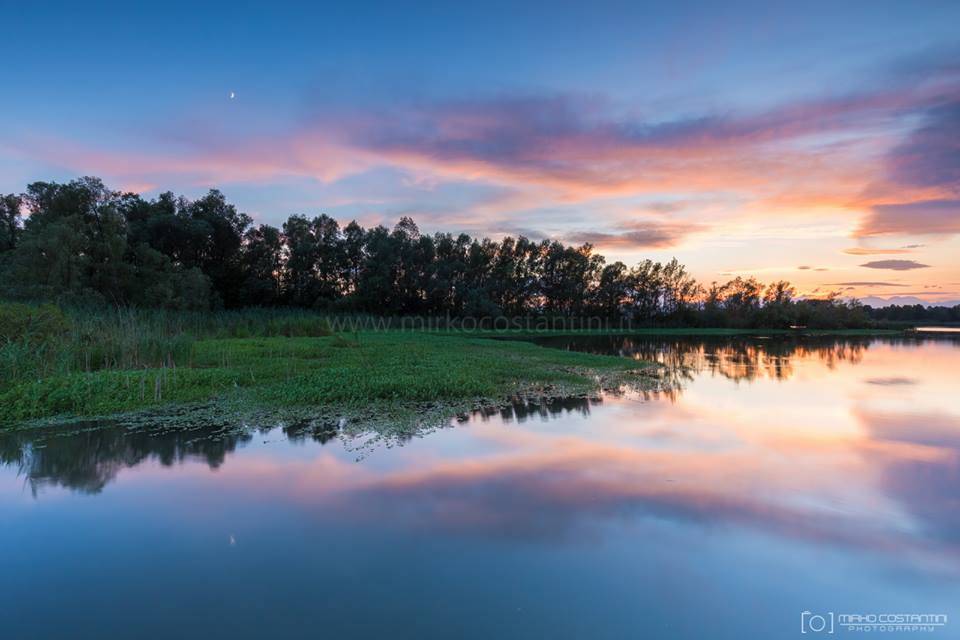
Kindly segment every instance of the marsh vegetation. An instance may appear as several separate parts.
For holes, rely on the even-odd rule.
[[[639,373],[647,364],[608,356],[548,349],[525,342],[491,340],[467,334],[392,331],[333,333],[326,318],[310,312],[257,310],[202,313],[126,310],[65,312],[54,306],[1,305],[0,317],[7,318],[1,347],[0,421],[7,423],[57,416],[99,416],[187,403],[218,403],[241,411],[313,407],[349,413],[376,408],[397,412],[441,406],[452,412],[522,394],[586,393],[602,386],[604,379]]]

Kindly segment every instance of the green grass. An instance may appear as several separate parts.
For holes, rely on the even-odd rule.
[[[215,401],[252,409],[303,407],[324,407],[347,411],[442,403],[456,408],[479,402],[499,402],[516,393],[582,393],[598,387],[598,377],[623,375],[645,366],[629,360],[543,348],[529,343],[492,340],[474,337],[407,332],[381,332],[311,338],[229,338],[197,340],[193,343],[188,365],[66,372],[20,382],[0,388],[0,423],[9,424],[56,416],[102,416],[188,403]]]
[[[900,333],[862,330],[803,331],[684,328],[545,330],[409,331],[361,331],[333,334],[327,318],[314,312],[283,309],[188,313],[127,309],[77,309],[0,303],[0,426],[50,418],[106,416],[205,403],[214,412],[226,406],[244,411],[309,408],[353,414],[363,411],[387,412],[431,405],[448,411],[482,403],[493,404],[519,393],[580,393],[598,388],[597,376],[619,377],[644,365],[629,360],[549,349],[522,342],[488,339],[576,335],[621,335],[724,336],[747,335],[866,335]]]
[[[29,305],[0,302],[0,389],[26,381],[98,370],[124,370],[191,365],[196,341],[207,338],[296,337],[329,336],[332,331],[326,318],[317,313],[301,310],[265,309],[213,312],[173,312],[161,310],[115,309],[60,309],[51,305]]]

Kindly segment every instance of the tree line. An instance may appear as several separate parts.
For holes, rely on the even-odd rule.
[[[645,259],[634,266],[608,261],[589,244],[570,246],[557,241],[507,237],[497,241],[447,233],[422,234],[413,220],[404,216],[391,230],[381,225],[365,229],[354,221],[342,226],[330,216],[290,216],[281,227],[255,223],[214,190],[193,201],[166,191],[153,200],[108,189],[100,179],[88,177],[64,183],[34,182],[21,194],[0,196],[0,295],[14,299],[76,301],[188,310],[258,306],[291,306],[332,312],[395,315],[477,317],[534,315],[601,318],[642,324],[747,327],[855,327],[870,322],[863,307],[835,296],[822,300],[797,299],[794,288],[784,280],[765,285],[753,278],[737,277],[725,283],[699,284],[676,259],[663,263]]]
[[[891,305],[884,307],[874,308],[867,306],[867,311],[871,319],[880,321],[911,324],[926,323],[937,325],[960,325],[960,304],[951,307],[943,306],[926,306],[919,304],[912,305]]]

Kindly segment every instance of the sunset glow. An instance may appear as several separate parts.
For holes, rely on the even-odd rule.
[[[496,238],[508,235],[591,243],[610,260],[679,259],[704,283],[740,275],[795,282],[799,294],[916,298],[932,304],[960,302],[960,8],[956,3],[831,3],[786,7],[591,3],[573,11],[545,3],[434,7],[304,5],[285,12],[227,6],[86,7],[7,3],[3,22],[14,26],[0,42],[3,84],[8,99],[0,103],[0,192],[19,192],[31,181],[98,175],[110,186],[154,197],[167,188],[194,198],[215,187],[258,221],[278,225],[291,214],[328,214],[341,221],[391,225],[401,216],[412,216],[424,231],[459,231]]]

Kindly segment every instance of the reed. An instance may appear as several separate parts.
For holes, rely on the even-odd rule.
[[[273,337],[318,337],[331,335],[330,323],[322,315],[304,310],[256,309],[204,312],[181,312],[124,308],[94,308],[72,307],[62,309],[53,305],[36,305],[17,303],[0,303],[0,386],[81,372],[191,366],[196,341],[206,339]]]

